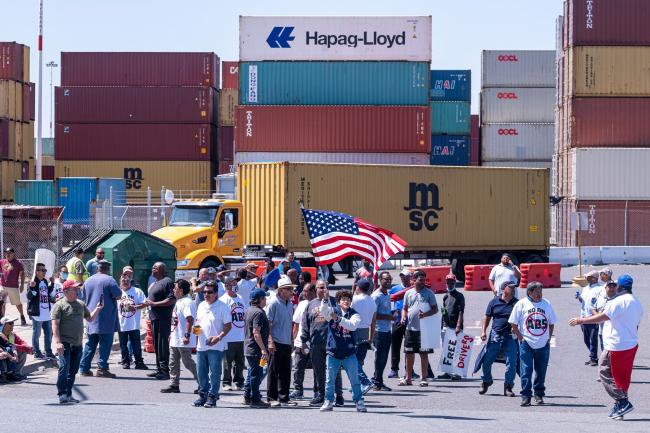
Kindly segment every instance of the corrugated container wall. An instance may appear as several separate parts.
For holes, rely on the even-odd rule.
[[[61,87],[78,86],[201,86],[219,88],[220,78],[220,67],[218,55],[211,53],[154,52],[61,52]]]
[[[346,152],[336,153],[308,152],[237,152],[235,155],[235,164],[248,163],[273,162],[281,162],[285,161],[295,163],[337,163],[360,164],[384,164],[407,165],[429,165],[429,155],[424,153],[420,154],[416,153],[350,153]]]
[[[549,233],[548,228],[548,171],[540,170],[480,169],[471,167],[453,167],[323,164],[301,164],[278,163],[274,164],[243,164],[238,167],[238,196],[244,205],[245,224],[245,244],[280,245],[294,251],[312,251],[298,204],[301,200],[306,208],[332,210],[352,215],[394,232],[408,243],[407,251],[444,250],[467,248],[474,250],[497,248],[544,248],[548,246]],[[372,185],[373,191],[381,191],[381,200],[374,194],[359,194],[354,185]],[[423,216],[436,224],[422,225]],[[508,191],[508,194],[495,194],[494,191]]]
[[[43,137],[42,140],[42,155],[45,156],[54,156],[54,152],[55,148],[54,143],[54,138],[48,137]],[[36,138],[33,145],[36,146]]]
[[[430,120],[428,107],[390,106],[239,106],[237,110],[235,151],[303,152],[307,151],[322,152],[352,152],[373,153],[377,152],[426,153],[430,152]]]
[[[234,153],[234,143],[235,127],[230,127],[223,126],[218,129],[218,147],[217,156],[219,160],[228,160],[232,161]]]
[[[470,103],[466,102],[430,102],[431,116],[431,134],[469,135],[470,131]]]
[[[481,143],[481,161],[515,161],[519,160],[536,161],[547,161],[550,165],[554,147],[554,124],[489,124],[482,125],[481,132],[482,136]]]
[[[218,116],[219,116],[219,126],[234,126],[235,122],[236,109],[238,104],[238,89],[225,89],[220,92]]]
[[[238,80],[239,62],[231,61],[222,61],[222,82],[221,89],[237,89],[239,84]]]
[[[431,70],[430,75],[430,101],[471,101],[471,70]]]
[[[471,140],[469,136],[439,135],[432,135],[431,142],[430,165],[457,166],[465,166],[469,165],[471,144]]]
[[[6,119],[0,118],[0,159],[13,159],[10,155],[10,149],[13,149],[15,139],[12,139],[12,134],[13,128],[10,128],[12,122]]]
[[[501,168],[527,168],[546,169],[551,170],[552,161],[485,161],[480,164],[484,167]]]
[[[22,122],[23,118],[23,93],[22,84],[18,82],[5,80],[0,80],[0,117]]]
[[[244,105],[427,105],[429,97],[429,64],[425,62],[323,62],[312,61],[308,62],[240,62],[239,104]]]
[[[19,205],[38,206],[56,206],[57,200],[57,195],[54,180],[17,180],[15,183],[15,203]]]
[[[483,123],[554,123],[555,88],[486,88],[481,91],[481,118]]]
[[[491,51],[483,50],[482,55],[482,87],[555,87],[555,51],[523,51],[509,50]]]
[[[35,83],[27,83],[23,85],[23,121],[25,122],[34,121],[35,119],[36,104],[35,103]]]
[[[64,223],[69,224],[78,224],[85,225],[89,224],[90,203],[96,200],[97,192],[97,178],[93,177],[60,177],[57,181],[57,201],[60,206],[64,207],[63,216]]]
[[[112,198],[114,205],[121,206],[126,205],[126,182],[124,178],[99,178],[97,190],[98,194],[98,199],[101,201],[109,200]]]
[[[470,135],[471,139],[470,158],[470,165],[474,166],[478,166],[480,161],[480,124],[478,115],[471,115],[470,122]]]
[[[43,165],[42,168],[42,176],[43,180],[54,180],[55,178],[55,166],[53,165]]]
[[[24,82],[29,81],[29,47],[15,42],[0,42],[0,79]],[[27,54],[25,56],[25,50]]]

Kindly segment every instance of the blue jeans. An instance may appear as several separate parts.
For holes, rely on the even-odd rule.
[[[204,351],[197,351],[197,372],[199,388],[199,394],[204,397],[210,395],[214,397],[218,400],[219,396],[219,389],[221,380],[222,368],[222,362],[224,354],[224,351],[214,350],[206,350]]]
[[[505,335],[490,335],[490,340],[487,344],[486,352],[483,359],[482,370],[482,382],[492,382],[493,379],[491,371],[492,365],[500,351],[504,352],[506,360],[506,367],[504,385],[509,386],[514,386],[514,382],[516,374],[517,356],[517,345],[516,340],[512,338],[510,334]]]
[[[532,397],[531,389],[534,390],[534,395],[542,397],[545,395],[545,378],[550,355],[550,341],[544,347],[537,349],[531,348],[525,340],[520,345],[521,390],[520,395],[523,397]],[[532,380],[533,370],[535,373],[534,383]]]
[[[597,361],[598,359],[598,347],[599,341],[598,337],[599,325],[597,324],[582,324],[581,327],[583,335],[584,342],[589,351],[589,356],[590,360]]]
[[[99,346],[99,351],[98,368],[104,370],[108,370],[109,366],[108,361],[112,347],[113,339],[113,333],[109,333],[105,334],[88,334],[88,340],[84,348],[80,366],[80,371],[85,372],[90,371],[92,359],[94,356],[98,346]]]
[[[78,372],[82,355],[83,349],[82,345],[76,346],[72,346],[68,343],[63,343],[64,349],[63,355],[58,355],[58,361],[59,367],[57,383],[57,395],[60,396],[64,395],[71,396],[76,374]]]
[[[52,332],[51,321],[37,321],[32,318],[32,325],[33,329],[32,340],[32,345],[34,349],[34,355],[42,355],[40,348],[40,340],[41,330],[43,331],[44,337],[44,346],[46,354],[52,354],[51,342],[52,338]]]
[[[253,402],[261,402],[260,386],[264,377],[264,368],[259,366],[261,356],[246,356],[246,358],[248,365],[247,375],[244,386],[244,394],[245,398],[249,399]]]
[[[326,363],[327,367],[327,372],[325,390],[325,400],[334,401],[335,391],[335,383],[337,375],[342,367],[345,370],[352,388],[352,397],[355,402],[363,400],[359,379],[358,364],[357,358],[355,355],[351,355],[344,359],[338,359],[328,354]]]
[[[121,354],[121,364],[130,364],[131,360],[131,354],[132,352],[136,364],[143,364],[144,362],[142,357],[142,353],[139,329],[123,332],[118,332]]]
[[[358,344],[356,348],[356,354],[358,374],[361,385],[365,386],[372,383],[364,371],[363,368],[364,363],[368,350],[369,343],[363,342],[365,343]]]
[[[387,363],[392,341],[391,332],[375,332],[374,343],[376,349],[374,367],[374,373],[372,381],[375,385],[383,385],[383,374]]]

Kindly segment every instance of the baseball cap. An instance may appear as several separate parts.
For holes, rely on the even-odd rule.
[[[365,279],[360,279],[356,284],[356,286],[366,292],[372,288],[373,286],[372,282],[370,280],[363,278]]]
[[[412,272],[407,268],[403,268],[399,275],[404,276],[412,276]]]
[[[122,269],[122,273],[126,273],[128,272],[133,273],[134,271],[132,267],[130,266],[126,266]]]
[[[451,280],[455,281],[457,280],[455,275],[453,273],[449,273],[446,277],[445,279],[448,281]]]
[[[227,275],[224,281],[224,285],[228,286],[230,284],[235,283],[236,285],[237,281],[237,278],[231,275]]]
[[[279,280],[277,284],[278,289],[279,288],[286,287],[296,287],[296,286],[292,281],[289,276],[286,275],[282,275]]]
[[[9,323],[13,323],[18,319],[10,319],[10,318],[5,316],[0,319],[0,328],[4,326],[5,324]]]
[[[510,286],[511,287],[516,287],[516,283],[512,281],[504,281],[501,285],[500,290],[504,290],[505,288]]]
[[[599,271],[595,270],[593,270],[585,274],[585,277],[599,277],[600,274]]]
[[[260,288],[255,288],[250,294],[250,298],[251,300],[255,300],[263,298],[269,295],[269,294],[262,289]]]
[[[64,290],[72,288],[74,288],[82,286],[82,283],[72,280],[68,280],[64,282],[63,287]]]
[[[217,273],[216,269],[213,267],[209,267],[207,271],[208,271],[209,274],[212,274]]]
[[[617,284],[617,282],[613,280],[609,280],[605,285],[606,286],[614,285],[615,287]]]
[[[611,269],[606,267],[598,272],[601,274],[605,274],[611,277],[613,272],[612,271]]]
[[[617,282],[618,286],[619,286],[623,288],[631,289],[633,285],[633,279],[630,275],[626,274],[624,274],[619,276]]]
[[[13,253],[15,252],[13,248],[11,247],[7,247],[4,252],[7,253]]]

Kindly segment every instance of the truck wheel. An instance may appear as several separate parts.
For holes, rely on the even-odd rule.
[[[214,267],[215,269],[222,264],[220,261],[211,259],[207,259],[202,262],[200,267],[203,268],[205,268]]]

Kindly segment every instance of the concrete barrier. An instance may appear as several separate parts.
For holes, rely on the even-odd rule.
[[[650,247],[638,247],[601,247],[601,260],[606,264],[646,264],[650,263]]]
[[[574,266],[578,265],[578,247],[551,247],[549,255],[549,261],[552,262],[559,263],[563,266]],[[600,247],[582,247],[582,265],[601,265],[602,263],[600,251]]]
[[[650,264],[650,246],[630,246],[626,247],[612,246],[604,246],[602,247],[582,247],[582,265],[594,265],[598,266],[612,264]],[[564,266],[574,266],[578,265],[578,247],[551,247],[548,261],[560,263]]]

